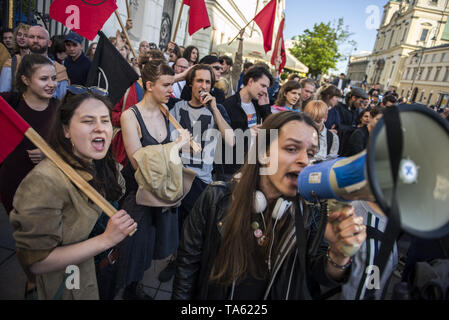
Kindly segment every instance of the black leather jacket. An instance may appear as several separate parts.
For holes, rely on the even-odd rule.
[[[209,185],[198,200],[186,220],[177,256],[177,265],[172,298],[176,300],[203,300],[207,299],[209,277],[214,260],[220,246],[225,216],[230,202],[232,185],[221,182],[217,182]],[[295,233],[292,228],[292,237],[287,239],[284,250],[281,254],[282,258],[275,261],[274,267],[265,296],[266,299],[280,300],[287,299],[311,299],[319,295],[319,284],[329,287],[334,287],[340,284],[329,278],[325,270],[327,244],[320,238],[317,253],[311,253],[310,248],[317,231],[311,222],[306,228],[301,227],[301,233]],[[223,292],[222,299],[230,299],[231,288]],[[296,235],[301,236],[303,241],[299,241],[299,251]]]

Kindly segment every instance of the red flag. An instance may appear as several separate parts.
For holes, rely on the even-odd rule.
[[[286,54],[283,36],[283,32],[284,28],[285,19],[284,17],[280,23],[276,39],[275,46],[272,57],[271,62],[271,64],[276,66],[276,62],[278,58],[279,53],[282,60],[282,61],[279,66],[279,71],[280,73],[283,69],[286,63]]]
[[[184,5],[190,6],[189,15],[189,28],[188,26],[189,35],[191,36],[197,31],[202,28],[204,29],[211,26],[206,6],[204,0],[184,0]]]
[[[0,96],[0,163],[14,150],[24,137],[25,133],[30,126],[27,122],[22,119],[4,99]]]
[[[51,4],[49,13],[51,18],[62,23],[68,28],[88,39],[92,41],[108,19],[117,8],[116,1],[112,0],[54,0]]]
[[[276,13],[276,8],[277,0],[271,0],[256,16],[253,20],[257,23],[262,32],[264,40],[264,45],[265,53],[269,52],[272,47],[272,42],[274,25]]]

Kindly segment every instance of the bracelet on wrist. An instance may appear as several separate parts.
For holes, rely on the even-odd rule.
[[[350,260],[344,265],[340,265],[335,262],[335,260],[334,262],[330,256],[330,248],[329,248],[326,254],[327,260],[332,266],[343,271],[347,270],[352,264],[352,261],[350,257]]]

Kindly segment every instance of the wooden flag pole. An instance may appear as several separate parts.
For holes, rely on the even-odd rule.
[[[178,14],[178,15],[176,24],[173,37],[172,36],[172,40],[174,43],[176,38],[179,25],[183,10],[184,5],[184,1],[183,0]]]
[[[230,46],[235,39],[239,36],[242,29],[246,29],[253,20],[252,20],[248,22],[243,28],[239,30],[238,34],[228,43],[228,46]]]
[[[167,108],[162,105],[159,105],[159,107],[162,113],[167,117],[174,127],[178,130],[183,128],[171,114],[168,110]],[[195,141],[191,140],[190,143],[190,145],[195,153],[201,151],[201,146],[198,145]]]
[[[63,171],[72,182],[93,201],[96,205],[100,207],[104,213],[111,217],[115,214],[117,210],[105,199],[89,184],[69,165],[60,157],[32,127],[29,127],[25,133],[25,136],[45,154],[45,156],[55,163],[59,169]],[[137,230],[136,229],[128,235],[132,236]]]
[[[131,43],[127,32],[126,29],[123,24],[119,14],[117,9],[116,11],[115,9],[115,14],[117,18],[125,36],[127,42],[132,52],[135,59],[137,59],[137,57],[136,53],[133,48]]]
[[[127,18],[130,19],[130,11],[129,4],[129,0],[124,1],[126,2],[127,14]]]
[[[182,128],[175,118],[161,105],[159,105],[159,108],[163,114],[167,117],[172,125],[177,129]],[[127,33],[122,23],[121,19],[117,10],[116,9],[115,14],[124,32],[127,41],[133,53],[135,58],[137,59],[136,55],[132,47]],[[199,152],[201,149],[201,147],[197,145],[194,141],[190,141],[192,142],[190,143],[192,148],[195,152]]]

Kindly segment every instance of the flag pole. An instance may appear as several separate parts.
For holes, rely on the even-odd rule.
[[[136,53],[133,48],[131,43],[127,32],[126,29],[123,24],[119,14],[117,9],[116,11],[115,9],[115,14],[117,18],[125,36],[127,42],[132,52],[135,59],[137,59],[137,57]]]
[[[228,45],[229,47],[238,36],[239,36],[242,29],[246,29],[253,20],[254,18],[248,22],[243,28],[239,30],[238,34],[228,43]]]
[[[130,11],[129,4],[129,0],[125,0],[126,4],[127,12],[127,18],[130,19]]]
[[[179,25],[183,10],[184,5],[184,1],[182,1],[178,15],[176,24],[173,37],[172,36],[172,40],[174,43],[176,38]]]
[[[183,128],[172,115],[168,110],[169,109],[160,104],[159,107],[161,111],[176,129],[179,131],[179,129],[183,129]],[[191,140],[190,143],[190,145],[195,153],[201,151],[201,146],[198,145],[195,141]]]
[[[98,206],[100,207],[105,214],[111,217],[115,214],[117,210],[88,183],[69,165],[60,157],[32,127],[29,127],[25,133],[25,136],[37,147],[44,153],[46,157],[56,164],[59,169],[64,172],[68,178]],[[136,229],[128,235],[131,236],[138,230]]]
[[[246,29],[249,25],[252,21],[253,23],[254,18],[256,18],[257,14],[258,14],[262,11],[264,10],[266,6],[270,4],[271,1],[269,1],[259,12],[259,13],[255,14],[255,16],[248,22],[244,28],[241,29]],[[232,44],[233,41],[239,36],[240,32],[240,30],[237,35],[228,43],[228,46]]]

